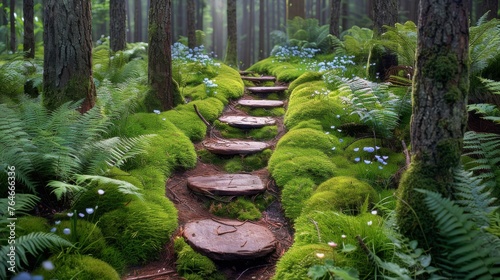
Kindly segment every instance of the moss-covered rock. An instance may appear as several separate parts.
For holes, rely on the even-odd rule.
[[[162,172],[162,171],[158,169],[153,166],[146,166],[146,167],[135,169],[129,171],[131,175],[135,177],[140,181],[143,186],[145,191],[150,190],[160,190],[165,191],[165,185],[167,178]]]
[[[286,217],[293,220],[299,217],[301,213],[304,206],[306,200],[312,195],[316,185],[311,179],[298,177],[291,180],[286,184],[284,185],[281,196],[281,201],[283,206],[284,212]]]
[[[163,112],[160,115],[161,118],[169,121],[175,125],[179,129],[192,141],[201,141],[206,135],[207,128],[203,121],[201,120],[195,112],[183,108],[183,110],[179,110],[175,109]]]
[[[309,178],[317,184],[319,184],[334,176],[336,167],[328,158],[317,156],[302,156],[296,158],[278,163],[273,170],[272,175],[275,180],[277,185],[282,187],[292,179],[298,177],[305,177]]]
[[[306,72],[290,83],[289,87],[289,91],[292,92],[298,86],[302,84],[314,81],[322,80],[322,74],[318,72],[315,72],[309,71],[307,72]]]
[[[119,274],[123,274],[125,270],[126,266],[126,262],[125,258],[121,252],[117,249],[114,247],[110,246],[106,246],[102,251],[100,256],[99,259],[105,262],[114,268]]]
[[[223,166],[224,170],[230,173],[237,173],[243,171],[249,172],[261,169],[267,166],[268,161],[272,153],[272,150],[268,149],[256,154],[248,155],[244,157],[237,157],[237,156],[226,159],[216,158],[214,163],[220,162]]]
[[[315,192],[305,203],[304,212],[323,211],[331,210],[334,211],[339,211],[344,213],[357,214],[359,213],[363,204],[367,201],[372,204],[376,201],[378,196],[376,191],[370,185],[355,178],[346,176],[338,176],[332,178],[318,186]]]
[[[302,100],[302,102],[295,104],[290,104],[288,110],[285,115],[284,124],[289,130],[301,122],[313,119],[319,120],[325,130],[333,126],[337,127],[342,124],[343,120],[340,115],[343,111],[341,105],[334,105],[334,103],[327,100],[317,99],[312,99]]]
[[[215,264],[207,257],[200,254],[196,252],[186,243],[182,237],[177,237],[174,241],[174,249],[177,256],[176,267],[177,271],[180,275],[186,279],[203,279],[212,280],[225,279],[222,274],[218,273]]]
[[[133,201],[126,207],[109,212],[102,216],[100,223],[103,233],[108,239],[110,244],[114,246],[122,252],[124,256],[127,256],[127,263],[132,265],[144,263],[159,257],[159,253],[168,241],[171,235],[177,227],[177,211],[174,205],[170,201],[166,200],[164,205],[159,205],[155,203],[142,201]],[[164,206],[168,203],[168,209]]]
[[[35,270],[33,274],[37,275],[41,275],[46,279],[68,279],[91,280],[99,279],[116,280],[120,280],[120,277],[116,270],[104,261],[89,256],[79,255],[68,255],[64,254],[60,256],[55,256],[50,259],[54,265],[54,269],[49,271],[41,268]]]
[[[268,57],[268,58],[261,60],[257,62],[245,70],[259,73],[264,74],[270,74],[270,69],[274,66],[276,62],[274,57]]]
[[[48,232],[50,228],[50,226],[48,220],[42,217],[34,216],[21,216],[16,222],[16,235],[19,236],[25,235],[32,232]]]
[[[332,259],[337,260],[341,258],[340,254],[336,254],[334,250],[326,244],[314,244],[302,245],[294,244],[278,261],[275,274],[272,279],[275,280],[298,280],[309,279],[307,273],[310,267],[314,265],[319,265],[323,264],[325,259]],[[322,259],[317,257],[316,253],[324,254],[324,259]]]
[[[210,206],[209,211],[213,214],[222,217],[241,220],[258,220],[262,217],[261,213],[254,203],[246,198],[238,197],[237,199],[228,203],[218,202],[212,202]]]
[[[305,157],[309,156],[314,157],[320,157],[324,159],[324,160],[328,160],[328,156],[323,152],[319,150],[310,148],[285,147],[280,147],[282,148],[276,149],[269,159],[268,166],[269,173],[273,173],[275,168],[278,164],[283,162],[289,160],[300,157]]]

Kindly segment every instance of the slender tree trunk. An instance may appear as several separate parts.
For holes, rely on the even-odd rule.
[[[415,22],[416,24],[418,20],[419,10],[419,1],[410,1],[411,5],[408,5],[410,9],[409,10],[409,14],[408,16],[409,20]]]
[[[419,246],[436,250],[439,241],[438,232],[424,202],[424,196],[415,189],[424,189],[438,192],[446,196],[452,196],[453,169],[459,166],[467,120],[467,98],[469,87],[469,35],[467,5],[466,1],[444,0],[422,0],[418,28],[418,39],[413,94],[413,112],[411,124],[411,149],[412,161],[410,166],[403,176],[399,188],[399,198],[397,208],[397,221],[403,234],[418,241]]]
[[[248,28],[249,26],[249,44],[247,47],[249,48],[250,60],[250,65],[251,63],[252,65],[255,60],[255,32],[254,25],[255,27],[255,1],[251,0],[250,3],[249,23]]]
[[[393,26],[397,23],[398,17],[398,0],[374,0],[372,7],[373,7],[373,14],[374,16],[373,21],[374,35],[377,39],[384,31],[384,25],[389,26]],[[385,77],[388,70],[392,67],[398,65],[398,61],[397,54],[390,50],[386,50],[381,53],[377,52],[374,55],[374,61],[376,61],[376,72],[381,79],[388,78]]]
[[[196,29],[199,30],[203,30],[203,17],[205,4],[203,0],[197,0],[196,11],[196,19],[197,17],[196,24]]]
[[[9,20],[8,19],[9,17],[7,13],[8,1],[9,0],[3,0],[2,3],[1,15],[0,20],[0,25],[4,26],[8,25]]]
[[[237,31],[236,4],[236,0],[227,0],[227,45],[226,52],[225,63],[231,66],[231,67],[238,68],[237,40]]]
[[[23,0],[23,8],[24,28],[24,32],[23,49],[25,53],[26,58],[35,58],[35,47],[34,24],[34,0]]]
[[[176,102],[179,94],[177,89],[174,85],[172,77],[171,58],[171,8],[172,10],[171,0],[151,0],[149,15],[149,38],[148,61],[148,79],[152,89],[149,93],[146,100],[147,105],[150,110],[156,109],[167,110],[174,108]]]
[[[349,6],[348,2],[344,0],[343,2],[342,0],[342,9],[341,16],[342,14],[341,20],[342,18],[342,24],[341,28],[342,30],[346,30],[350,28],[349,23]]]
[[[131,27],[131,18],[132,18],[130,6],[130,1],[128,0],[126,0],[126,13],[127,29],[126,27],[127,42],[132,42],[132,38]]]
[[[16,35],[15,24],[15,5],[16,1],[14,0],[10,0],[10,49],[12,53],[15,53],[17,49]]]
[[[264,0],[259,0],[259,54],[258,59],[261,60],[264,58],[264,48],[265,41],[264,43],[265,23],[265,5]]]
[[[291,20],[292,19],[298,16],[298,17],[305,18],[305,0],[287,0],[287,19]]]
[[[124,0],[110,0],[110,25],[111,23],[110,30],[110,44],[111,50],[115,52],[118,51],[126,49],[126,8],[125,4],[126,4]]]
[[[331,0],[330,3],[330,25],[329,30],[330,34],[335,35],[333,36],[339,37],[340,35],[340,25],[341,5],[341,0]]]
[[[134,42],[139,42],[143,41],[142,22],[142,5],[141,0],[134,0]]]
[[[91,0],[76,0],[70,1],[46,0],[44,12],[44,62],[43,85],[43,101],[46,107],[53,110],[66,102],[84,100],[79,111],[84,113],[93,107],[96,101],[96,91],[92,75],[92,47]]]
[[[187,27],[188,47],[193,49],[196,45],[196,30],[195,23],[196,25],[195,18],[195,14],[196,10],[195,5],[195,0],[187,0]]]

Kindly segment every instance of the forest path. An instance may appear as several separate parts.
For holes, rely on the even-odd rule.
[[[276,262],[291,245],[293,240],[291,227],[285,218],[280,203],[279,190],[265,168],[249,172],[239,172],[235,174],[229,174],[219,165],[203,162],[199,156],[195,169],[176,172],[167,182],[166,195],[175,205],[178,210],[179,222],[179,229],[174,238],[183,236],[192,247],[210,257],[215,263],[219,272],[223,273],[227,279],[270,279],[274,274]],[[244,119],[259,125],[277,125],[277,134],[273,139],[266,141],[248,141],[248,139],[224,139],[216,129],[211,129],[204,141],[195,144],[197,152],[207,150],[223,158],[236,157],[244,157],[250,154],[257,153],[264,149],[274,147],[279,139],[285,132],[282,116],[256,118],[249,115],[241,108],[245,106],[267,109],[286,105],[286,100],[267,100],[267,96],[274,92],[282,92],[288,87],[278,84],[275,90],[270,86],[246,88],[245,93],[239,100],[232,101],[225,109],[219,121],[227,122]],[[227,176],[251,176],[260,180],[265,192],[275,198],[262,213],[262,217],[256,221],[248,221],[232,220],[216,216],[209,211],[211,202],[235,200],[239,195],[233,193],[226,195],[220,193],[216,196],[213,189],[206,193],[200,193],[199,187],[192,187],[192,181],[209,179],[209,189],[219,185],[223,188],[228,186]],[[175,254],[173,246],[168,246],[161,260],[131,271],[128,280],[137,279],[184,279],[175,272]],[[256,194],[243,191],[240,195],[254,200]],[[250,130],[252,125],[247,126],[243,124],[243,129]],[[249,150],[249,146],[258,146],[257,150]],[[273,79],[266,76],[262,81],[268,81]],[[258,83],[260,79],[253,77],[252,81]],[[242,124],[229,124],[235,128]],[[202,232],[209,233],[207,236],[201,237]],[[202,224],[213,228],[201,227]],[[219,184],[214,178],[220,178]],[[222,243],[216,244],[216,239]],[[285,95],[278,95],[284,99]],[[214,142],[216,147],[211,146]]]

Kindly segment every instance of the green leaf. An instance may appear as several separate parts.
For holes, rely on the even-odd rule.
[[[328,271],[325,266],[319,265],[315,265],[311,267],[310,267],[307,275],[313,279],[320,279],[324,277],[327,273]]]
[[[341,252],[345,253],[349,253],[354,251],[358,248],[357,247],[351,244],[344,244],[346,245],[342,248]]]

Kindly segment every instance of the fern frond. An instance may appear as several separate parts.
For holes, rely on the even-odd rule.
[[[88,175],[76,175],[76,183],[78,184],[82,184],[86,181],[97,182],[103,184],[112,184],[117,186],[119,191],[124,194],[129,194],[134,195],[141,199],[142,199],[142,195],[139,188],[128,182],[120,180],[109,178],[104,176]]]
[[[65,182],[57,181],[52,180],[47,183],[47,186],[53,189],[51,193],[55,194],[57,199],[57,200],[61,200],[64,196],[73,195],[75,195],[86,190],[86,188],[78,185],[70,184]]]
[[[33,210],[36,205],[40,199],[37,195],[17,193],[16,196],[16,202],[15,209],[16,215],[23,215]],[[0,198],[0,215],[3,218],[9,218],[8,208],[9,204],[7,198]],[[0,231],[6,230],[3,226]]]
[[[484,16],[479,21],[477,26],[470,27],[469,47],[470,51],[470,59],[471,63],[470,68],[472,74],[478,73],[485,68],[488,64],[497,54],[500,47],[500,22],[497,18],[486,22]]]
[[[443,250],[443,256],[440,266],[454,279],[495,279],[500,271],[494,266],[500,262],[500,257],[495,254],[500,249],[499,242],[489,243],[492,239],[490,234],[478,230],[476,225],[471,219],[471,214],[465,213],[464,208],[457,205],[448,198],[443,198],[439,193],[419,189],[418,191],[426,195],[424,200],[428,208],[435,218],[441,239]]]
[[[28,260],[27,258],[29,254],[36,255],[45,250],[63,247],[69,247],[73,245],[70,242],[57,235],[52,233],[37,232],[33,232],[26,235],[21,236],[16,239],[16,254],[15,263],[17,268],[23,269],[25,265],[28,265]],[[10,245],[5,245],[0,248],[0,278],[5,279],[7,278],[7,271],[9,258],[7,255],[10,251]]]
[[[481,176],[492,183],[494,181],[496,174],[499,170],[498,165],[500,161],[500,135],[489,133],[478,133],[471,131],[465,133],[464,138],[464,155],[469,156],[473,159],[470,162],[466,164],[466,168],[472,171],[477,171],[481,172]]]

